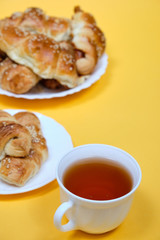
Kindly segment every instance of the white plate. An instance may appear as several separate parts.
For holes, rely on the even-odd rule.
[[[94,83],[105,73],[107,65],[108,65],[108,57],[105,53],[100,59],[98,62],[94,72],[90,76],[84,83],[72,89],[64,90],[50,90],[46,88],[39,84],[26,94],[15,94],[7,91],[0,88],[0,94],[17,98],[32,99],[47,99],[59,97],[62,97],[73,94],[89,87]]]
[[[70,150],[74,147],[73,146],[71,138],[67,131],[64,128],[64,127],[51,118],[50,118],[39,113],[35,113],[39,119],[41,123],[41,126],[43,134],[46,139],[49,152],[49,156],[47,160],[42,165],[39,172],[24,185],[26,186],[21,187],[17,187],[6,183],[2,180],[0,180],[0,194],[14,194],[26,192],[39,188],[47,184],[52,181],[56,178],[56,173],[55,171],[57,164],[62,157],[64,155]],[[4,110],[12,115],[20,111],[26,111],[24,110]]]

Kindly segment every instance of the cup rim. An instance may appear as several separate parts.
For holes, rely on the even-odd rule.
[[[137,161],[127,152],[117,147],[111,145],[103,144],[98,144],[94,143],[92,144],[88,144],[80,145],[76,147],[73,148],[62,157],[57,165],[56,172],[56,178],[60,187],[71,196],[72,196],[73,199],[77,199],[77,200],[92,204],[93,203],[98,204],[115,203],[127,198],[133,194],[136,190],[140,184],[142,176],[141,168],[140,167]],[[137,184],[126,194],[120,197],[114,199],[108,200],[94,200],[85,198],[78,196],[75,194],[69,191],[63,184],[58,175],[58,174],[60,163],[63,159],[64,158],[72,152],[77,150],[81,148],[85,148],[90,146],[101,146],[105,147],[119,151],[124,154],[128,156],[133,162],[136,166],[139,173],[139,178]]]

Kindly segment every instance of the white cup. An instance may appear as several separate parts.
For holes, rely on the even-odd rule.
[[[138,164],[134,158],[126,152],[118,148],[112,146],[100,144],[87,144],[89,145],[84,145],[74,148],[61,159],[58,165],[57,172],[57,180],[60,187],[60,195],[62,204],[58,208],[55,213],[54,218],[54,223],[56,228],[64,232],[77,229],[90,233],[98,234],[107,232],[114,229],[122,223],[128,212],[130,208],[135,190],[136,190],[140,183],[141,179],[141,170]],[[121,164],[128,169],[132,176],[133,180],[133,186],[130,192],[123,196],[115,199],[102,201],[86,199],[78,196],[70,192],[63,184],[63,177],[65,172],[68,167],[76,162],[86,158],[92,158],[94,157],[105,158],[116,162]],[[68,223],[62,225],[61,221],[64,214],[68,217]]]

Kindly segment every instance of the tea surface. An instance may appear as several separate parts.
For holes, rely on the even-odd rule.
[[[71,192],[76,195],[87,199],[96,200],[109,200],[117,198],[122,196],[128,193],[132,188],[132,178],[129,172],[120,164],[114,163],[110,160],[102,159],[93,158],[91,159],[85,159],[69,167],[66,171],[64,175],[63,182],[64,186]]]

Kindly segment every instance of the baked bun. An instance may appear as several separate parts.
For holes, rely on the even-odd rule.
[[[94,70],[98,60],[104,52],[106,43],[104,35],[97,25],[95,20],[92,15],[81,10],[80,7],[76,7],[72,19],[52,17],[48,16],[40,8],[29,8],[23,12],[18,12],[0,21],[0,62],[4,60],[2,53],[6,54],[10,60],[17,64],[17,68],[15,69],[9,67],[9,76],[3,75],[3,66],[0,75],[2,88],[17,94],[27,92],[42,79],[45,86],[52,89],[62,86],[65,88],[73,88],[83,83]],[[6,59],[7,65],[9,61]]]
[[[33,71],[29,69],[29,68],[22,65],[16,63],[7,57],[7,58],[0,63],[0,84],[2,89],[18,94],[22,94],[27,92],[37,84],[41,78],[37,75],[33,73]]]
[[[14,115],[14,116],[17,122],[27,129],[29,131],[32,138],[31,144],[31,148],[28,155],[27,156],[22,158],[16,157],[7,156],[1,160],[0,165],[0,178],[9,183],[18,186],[22,186],[31,178],[38,172],[43,162],[47,159],[48,155],[48,151],[46,141],[42,134],[40,123],[39,119],[33,113],[27,112],[20,112]]]
[[[70,88],[77,87],[79,75],[78,77],[75,61],[75,56],[74,50],[72,44],[65,42],[57,42],[46,36],[42,34],[31,34],[30,32],[21,30],[22,29],[12,26],[14,25],[8,24],[5,20],[0,22],[0,33],[1,31],[0,40],[0,48],[14,61],[20,64],[28,67],[36,74],[40,77],[46,79],[56,79],[62,85],[64,85]]]
[[[74,16],[73,14],[71,25],[72,23],[72,33],[73,37],[72,42],[77,50],[79,51],[79,55],[82,57],[78,57],[76,62],[77,70],[79,74],[86,75],[92,73],[96,65],[98,60],[102,55],[104,52],[106,43],[105,38],[103,33],[97,25],[95,20],[93,16],[92,15],[81,10],[80,7],[75,7],[74,12]]]
[[[28,31],[35,34],[36,33],[40,33],[45,35],[53,39],[58,42],[59,41],[67,41],[71,39],[71,20],[66,18],[63,18],[51,17],[45,14],[42,9],[38,8],[29,8],[22,12],[18,12],[14,13],[11,17],[6,19],[8,23],[13,25],[16,27],[18,27],[24,31]]]
[[[4,111],[0,110],[0,159],[1,159],[7,155],[9,156],[20,157],[24,157],[28,155],[31,148],[31,135],[27,128],[18,123],[16,119],[8,113]]]

